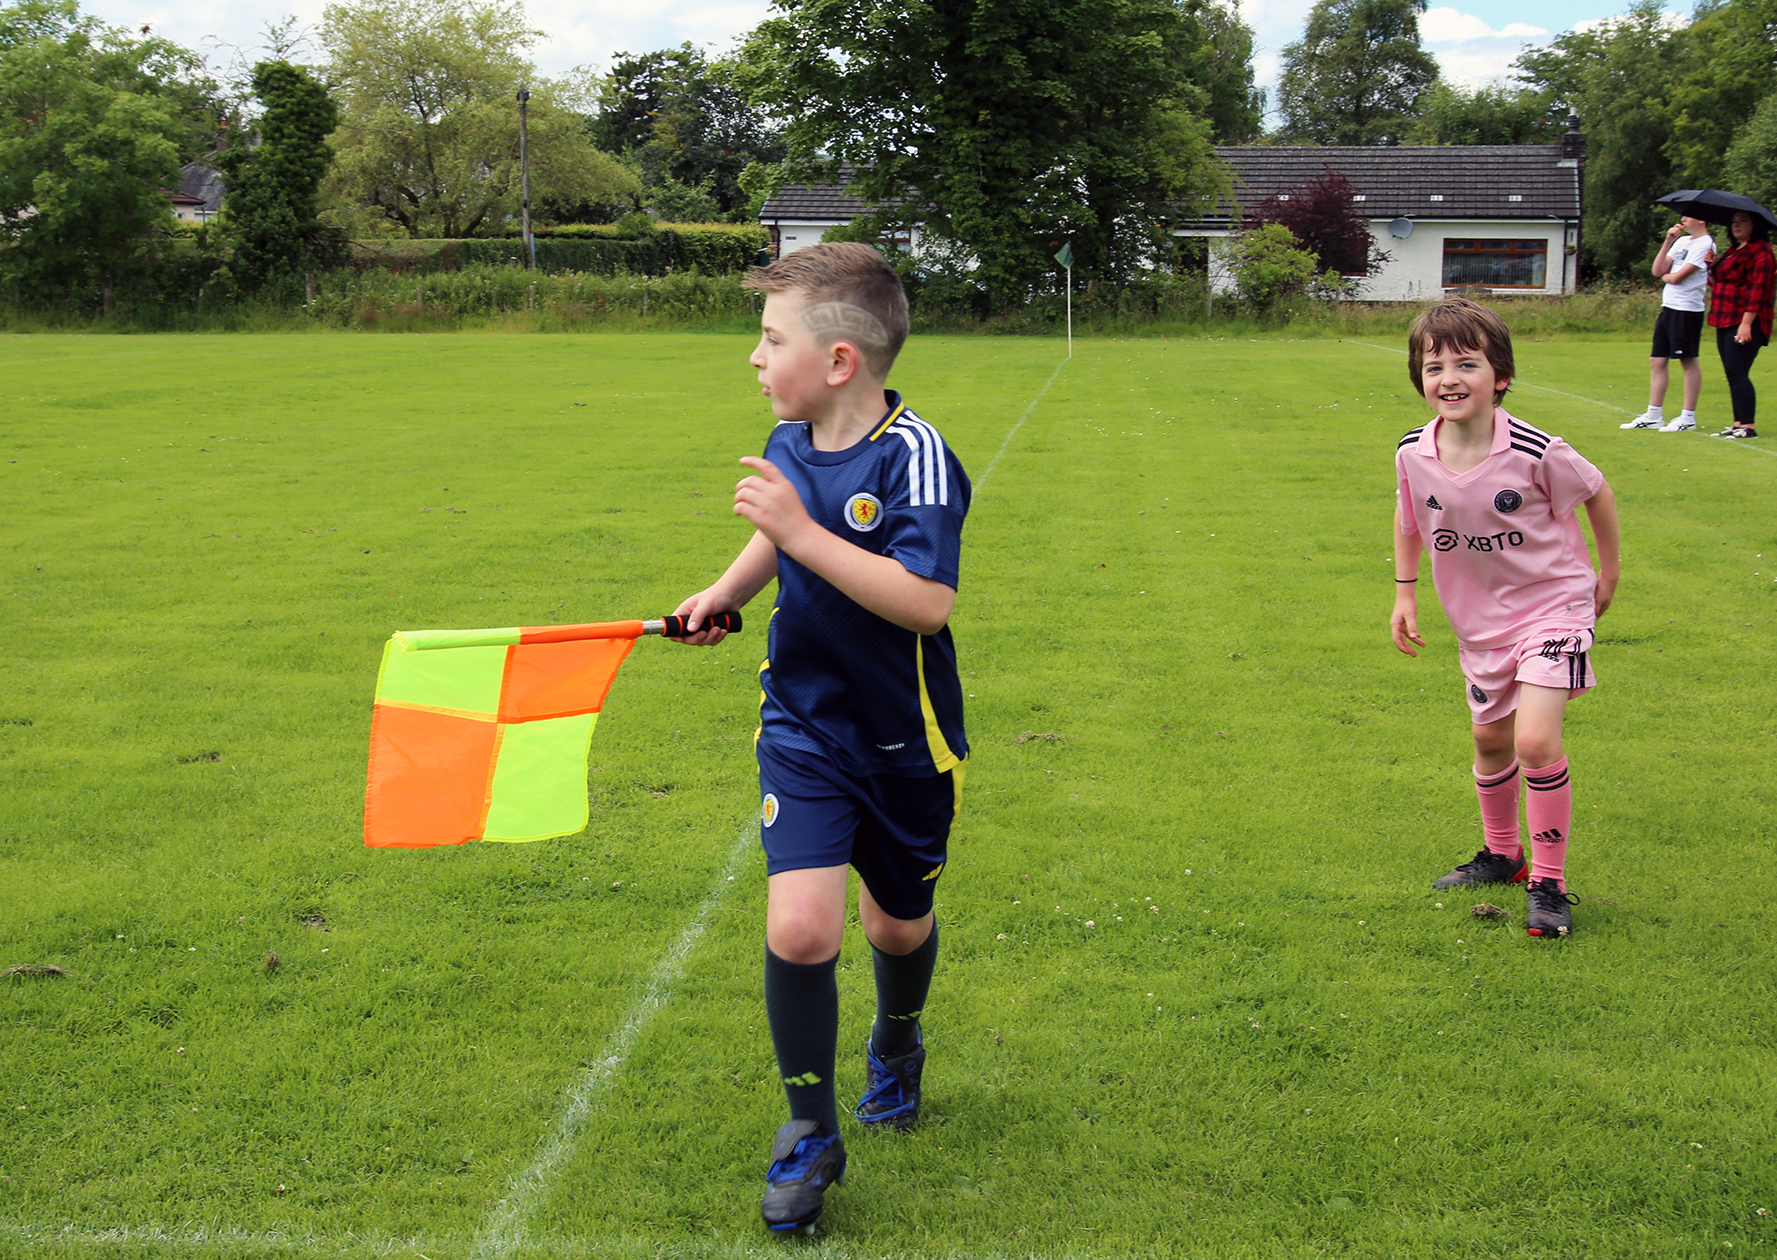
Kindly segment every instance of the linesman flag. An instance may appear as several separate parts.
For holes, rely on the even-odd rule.
[[[364,842],[371,847],[416,848],[479,841],[534,841],[578,832],[590,819],[586,788],[587,756],[593,729],[618,669],[641,634],[682,635],[684,618],[482,630],[403,631],[393,635],[385,647],[377,684],[370,740]],[[710,616],[702,628],[741,629],[738,612]]]

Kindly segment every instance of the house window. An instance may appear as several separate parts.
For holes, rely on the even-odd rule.
[[[1445,200],[1444,195],[1440,194],[1430,194],[1428,200],[1431,202],[1441,202]]]
[[[1448,287],[1476,286],[1494,288],[1545,288],[1547,241],[1542,239],[1446,239],[1444,243],[1443,286]]]

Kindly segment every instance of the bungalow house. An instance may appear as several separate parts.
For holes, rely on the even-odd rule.
[[[1556,145],[1347,147],[1339,146],[1230,146],[1217,149],[1234,177],[1233,197],[1202,218],[1177,225],[1178,236],[1215,239],[1237,231],[1241,214],[1268,198],[1321,180],[1330,167],[1350,182],[1388,263],[1364,281],[1358,295],[1365,300],[1419,300],[1452,289],[1480,288],[1517,294],[1560,295],[1576,290],[1585,139],[1572,119],[1569,133]],[[770,235],[773,254],[778,257],[819,241],[826,228],[852,221],[869,207],[837,185],[790,185],[763,204],[760,220]],[[918,228],[914,228],[903,247],[917,249]]]
[[[1560,295],[1576,290],[1585,137],[1574,128],[1558,145],[1381,147],[1241,146],[1217,150],[1234,174],[1234,203],[1244,209],[1321,180],[1330,168],[1354,186],[1373,237],[1390,260],[1363,282],[1359,297],[1368,300],[1420,300],[1453,289],[1479,288],[1515,294]],[[1215,238],[1237,231],[1237,208],[1224,201],[1210,217],[1179,226],[1178,235]]]

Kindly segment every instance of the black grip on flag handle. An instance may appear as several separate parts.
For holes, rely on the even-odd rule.
[[[677,638],[711,629],[718,629],[737,634],[742,628],[743,622],[740,612],[717,612],[704,617],[697,632],[687,631],[686,626],[688,618],[681,616],[667,616],[658,623],[646,623],[651,629],[654,624],[660,625],[659,633],[666,637]]]

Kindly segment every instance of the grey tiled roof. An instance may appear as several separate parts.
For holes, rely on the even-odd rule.
[[[213,212],[220,210],[225,193],[225,186],[221,175],[215,168],[199,164],[191,164],[182,168],[179,192],[200,199],[205,210]]]
[[[1369,218],[1547,219],[1580,217],[1579,169],[1561,165],[1562,151],[1559,145],[1530,146],[1435,146],[1364,147],[1257,146],[1221,147],[1216,151],[1234,171],[1236,200],[1248,210],[1273,193],[1317,181],[1329,167],[1343,175],[1365,199],[1363,208]],[[1226,219],[1231,210],[1225,200],[1211,217]]]
[[[1236,201],[1249,210],[1273,193],[1319,181],[1329,166],[1355,185],[1368,218],[1527,219],[1578,219],[1580,211],[1580,172],[1575,166],[1563,166],[1561,145],[1521,146],[1224,146],[1216,150],[1233,171]],[[789,185],[763,204],[760,221],[845,222],[867,211],[869,206],[839,185]],[[1202,222],[1206,225],[1227,225],[1232,210],[1225,199]]]
[[[870,204],[846,191],[845,187],[855,176],[855,167],[841,168],[841,179],[839,184],[790,184],[763,203],[759,216],[761,222],[768,224],[776,220],[828,222],[848,222],[872,209]]]

